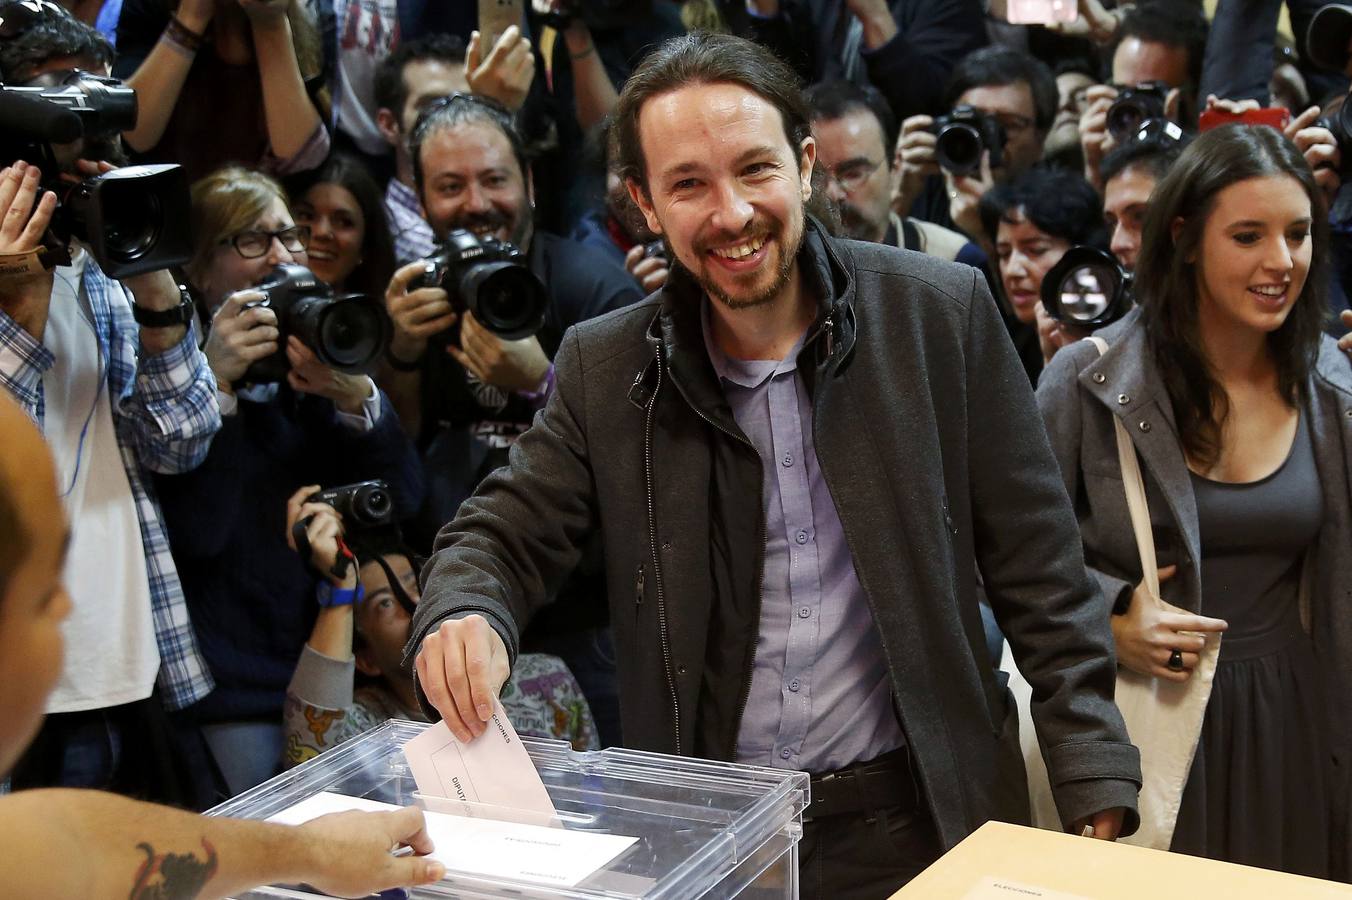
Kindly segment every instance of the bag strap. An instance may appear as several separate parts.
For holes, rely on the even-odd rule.
[[[1128,508],[1142,568],[1144,583],[1152,597],[1159,598],[1160,592],[1155,547],[1143,479],[1137,455],[1126,428],[1118,416],[1113,416],[1118,454]],[[1095,344],[1101,357],[1109,346],[1101,337],[1091,336],[1085,339]]]

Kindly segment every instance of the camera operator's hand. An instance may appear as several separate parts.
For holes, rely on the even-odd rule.
[[[899,172],[897,187],[892,199],[892,208],[898,215],[906,216],[917,198],[923,190],[926,178],[941,172],[936,155],[937,138],[927,130],[934,125],[931,116],[919,115],[907,118],[902,124],[895,153],[895,159]]]
[[[396,270],[387,288],[385,296],[386,309],[394,327],[389,352],[397,359],[411,362],[420,358],[426,349],[428,339],[453,325],[458,317],[451,305],[447,292],[440,287],[427,287],[409,291],[409,282],[424,272],[424,265],[421,261],[410,263]]]
[[[295,391],[319,396],[331,400],[339,411],[352,415],[361,415],[364,403],[373,395],[374,384],[367,376],[344,373],[327,366],[294,335],[287,338],[286,355],[291,367],[287,375],[288,382]]]
[[[1036,322],[1039,342],[1044,364],[1049,364],[1052,358],[1058,350],[1089,335],[1091,330],[1066,325],[1051,317],[1046,311],[1040,300],[1035,305]]]
[[[40,189],[41,172],[36,168],[18,160],[0,173],[0,254],[15,255],[27,254],[38,249],[57,205],[56,194]],[[0,278],[0,308],[38,341],[42,340],[48,318],[49,306],[53,283],[53,272],[42,270],[26,275],[11,275]]]
[[[448,619],[424,638],[415,660],[416,678],[427,700],[439,713],[456,738],[464,743],[483,733],[492,715],[493,702],[510,673],[508,653],[502,638],[481,615],[472,614],[460,619]]]
[[[519,27],[513,24],[505,30],[485,58],[482,58],[481,35],[478,31],[473,32],[466,53],[465,73],[471,91],[497,100],[512,110],[519,110],[527,95],[535,73],[535,61],[530,41],[523,36]]]
[[[944,176],[950,202],[949,208],[950,216],[955,226],[967,234],[973,241],[983,245],[989,243],[984,231],[980,216],[979,206],[982,196],[995,185],[991,171],[989,150],[982,150],[980,172],[975,175],[958,175],[945,171]]]
[[[289,0],[237,0],[240,6],[246,14],[253,25],[266,26],[275,26],[285,19],[289,5]]]
[[[625,268],[640,285],[646,294],[650,294],[661,288],[665,283],[669,275],[669,265],[664,256],[647,256],[645,245],[636,245],[626,254]]]
[[[1108,112],[1119,95],[1117,89],[1109,85],[1093,85],[1087,89],[1085,96],[1086,108],[1079,121],[1080,140],[1084,158],[1084,177],[1101,192],[1103,187],[1099,169],[1103,159],[1117,144],[1107,127]]]
[[[1349,331],[1338,339],[1338,348],[1346,353],[1352,354],[1352,310],[1343,310],[1340,314],[1341,325]]]
[[[1285,136],[1295,144],[1313,170],[1316,182],[1324,193],[1326,201],[1330,206],[1341,184],[1339,170],[1341,163],[1341,156],[1335,136],[1328,129],[1315,124],[1321,112],[1319,106],[1312,106],[1290,121],[1284,132]]]
[[[341,514],[329,504],[316,502],[306,502],[308,498],[321,490],[320,485],[309,485],[299,489],[288,499],[285,536],[288,546],[294,551],[300,552],[295,540],[295,525],[302,522],[310,550],[310,556],[305,561],[309,566],[339,587],[355,587],[357,580],[356,566],[348,565],[346,575],[341,578],[332,574],[337,566],[340,554],[339,542],[345,532]]]
[[[280,335],[275,311],[265,306],[247,306],[265,301],[266,295],[261,291],[249,289],[230,294],[215,313],[204,350],[209,365],[221,385],[228,386],[241,379],[251,364],[276,352]]]
[[[514,341],[504,340],[480,325],[469,312],[462,319],[460,335],[461,348],[447,347],[448,352],[465,368],[485,384],[513,391],[532,392],[539,388],[549,369],[550,361],[534,336]]]
[[[1177,682],[1186,682],[1199,662],[1199,654],[1205,647],[1204,633],[1221,633],[1229,627],[1225,621],[1193,614],[1151,597],[1143,581],[1136,586],[1128,611],[1122,615],[1111,615],[1111,624],[1114,636],[1118,663],[1140,674]],[[1178,670],[1168,668],[1168,662],[1174,650],[1181,650],[1182,668]],[[1175,575],[1176,565],[1158,569],[1159,582],[1163,583]]]

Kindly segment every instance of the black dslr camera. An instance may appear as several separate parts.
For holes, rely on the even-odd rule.
[[[253,363],[240,381],[244,383],[268,383],[283,380],[290,366],[285,354],[287,336],[294,335],[327,366],[348,373],[366,372],[383,352],[389,338],[390,325],[382,307],[362,294],[336,295],[331,287],[317,279],[308,268],[294,264],[279,264],[256,289],[265,292],[266,298],[250,306],[269,306],[276,313],[280,335],[278,351]]]
[[[544,286],[526,265],[523,254],[513,245],[489,236],[481,239],[468,230],[458,229],[451,232],[436,253],[424,262],[424,271],[410,282],[409,291],[425,287],[440,287],[446,290],[453,306],[459,311],[468,310],[480,324],[504,340],[517,340],[534,335],[543,324],[548,301]]]
[[[1106,118],[1106,126],[1110,134],[1120,143],[1124,142],[1137,132],[1142,124],[1149,119],[1164,119],[1168,85],[1160,81],[1152,81],[1129,87],[1120,88],[1117,98],[1109,108]]]
[[[365,531],[391,526],[394,522],[394,504],[388,485],[382,480],[372,480],[320,491],[309,496],[306,502],[326,504],[333,507],[342,517],[345,528],[349,531]]]
[[[73,237],[84,243],[107,276],[120,278],[180,265],[191,259],[190,206],[188,187],[179,165],[128,166],[72,184],[62,180],[52,146],[84,138],[112,138],[136,125],[137,103],[134,91],[119,80],[72,70],[55,86],[0,86],[0,156],[9,163],[20,158],[38,165],[44,174],[43,188],[56,194],[60,202],[45,238],[46,259],[56,266],[71,262],[67,245]]]
[[[936,135],[936,155],[939,165],[955,175],[970,175],[980,171],[983,150],[989,150],[991,168],[998,168],[1002,163],[1002,153],[1006,140],[1004,129],[995,118],[972,106],[960,104],[947,115],[935,119],[929,131]]]
[[[1125,271],[1111,254],[1090,246],[1078,245],[1069,249],[1058,263],[1051,268],[1042,281],[1041,300],[1048,315],[1062,324],[1088,329],[1095,329],[1110,324],[1125,315],[1133,305],[1131,274]]]

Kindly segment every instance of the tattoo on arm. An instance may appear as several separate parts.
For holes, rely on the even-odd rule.
[[[197,897],[217,870],[217,854],[211,843],[203,837],[201,842],[206,858],[199,858],[193,854],[157,854],[149,843],[138,843],[137,848],[145,854],[146,860],[140,866],[128,900],[190,900]]]

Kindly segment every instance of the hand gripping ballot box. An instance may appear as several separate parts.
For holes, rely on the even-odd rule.
[[[285,818],[285,811],[322,800],[424,807],[439,858],[448,863],[447,877],[437,884],[409,891],[410,898],[511,898],[538,900],[782,900],[797,897],[797,846],[808,799],[808,775],[773,769],[612,748],[598,752],[575,752],[564,741],[522,740],[559,815],[553,826],[569,833],[535,832],[579,842],[566,863],[584,866],[570,871],[522,864],[520,852],[495,872],[492,860],[499,834],[539,826],[525,821],[517,811],[426,797],[419,792],[401,747],[427,726],[403,720],[392,720],[209,811],[207,814],[247,819]],[[292,884],[255,889],[239,898],[311,898],[324,896]],[[592,872],[584,861],[600,837],[624,847]],[[468,852],[474,844],[472,872],[441,857],[442,844]]]

